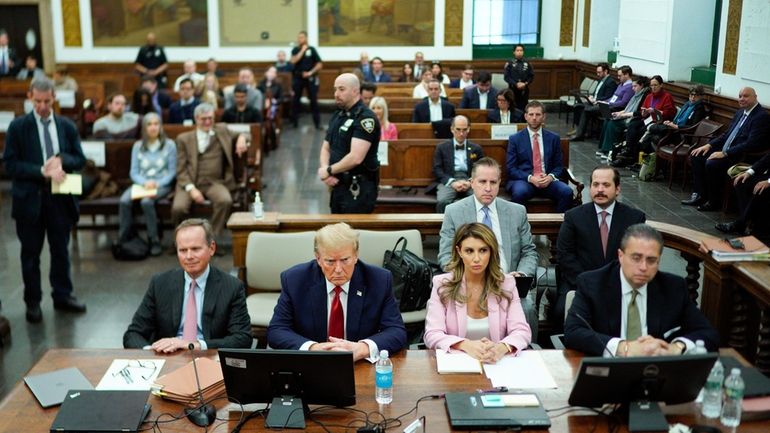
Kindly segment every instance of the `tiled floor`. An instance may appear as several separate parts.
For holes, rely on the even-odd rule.
[[[44,323],[30,326],[24,319],[23,289],[19,267],[19,246],[13,221],[10,217],[10,182],[0,180],[0,294],[2,298],[2,312],[12,323],[12,343],[0,350],[0,397],[21,378],[48,347],[80,347],[117,348],[122,346],[122,335],[145,291],[151,275],[176,266],[176,257],[166,255],[139,262],[116,262],[110,254],[110,240],[115,237],[115,232],[81,232],[77,250],[72,251],[72,274],[78,296],[88,304],[88,314],[73,315],[54,312],[46,295],[43,304]],[[266,209],[294,213],[328,213],[328,191],[316,177],[319,149],[325,133],[313,129],[309,118],[303,117],[299,129],[286,129],[283,133],[280,148],[265,158],[263,201]],[[634,178],[628,170],[622,170],[622,200],[645,210],[649,219],[668,222],[716,234],[712,226],[723,217],[718,213],[701,213],[678,203],[689,193],[680,191],[678,186],[670,191],[664,182],[643,183]],[[570,155],[572,171],[586,183],[589,172],[599,162],[594,156],[595,142],[572,143]],[[563,134],[571,128],[552,114],[549,127]],[[215,259],[215,265],[228,270],[233,257],[226,255]],[[435,256],[436,240],[431,238],[425,243],[428,257]],[[48,271],[48,253],[42,255],[42,270],[44,277]],[[589,199],[587,190],[583,199]],[[328,112],[322,119],[328,120]]]

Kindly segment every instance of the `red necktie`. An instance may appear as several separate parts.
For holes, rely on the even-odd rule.
[[[190,342],[194,342],[197,341],[197,307],[195,295],[196,281],[192,280],[188,294],[188,298],[185,310],[185,316],[183,328],[183,340]]]
[[[607,253],[608,237],[608,227],[606,219],[608,212],[604,210],[600,212],[602,220],[600,226],[600,235],[602,244],[602,248],[605,258]]]
[[[329,318],[328,331],[328,337],[344,338],[344,317],[343,310],[340,298],[340,293],[343,289],[339,286],[334,287],[334,297],[331,304],[331,310]]]
[[[538,137],[538,133],[534,133],[532,141],[533,141],[533,146],[532,150],[533,156],[533,176],[538,177],[542,174],[542,159]]]

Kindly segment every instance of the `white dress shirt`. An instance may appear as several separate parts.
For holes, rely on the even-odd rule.
[[[597,221],[599,226],[601,226],[602,217],[601,214],[602,210],[607,212],[606,223],[608,227],[608,234],[611,227],[612,216],[614,212],[615,202],[614,200],[611,205],[604,209],[599,206],[595,204],[594,205],[597,217]]]
[[[509,272],[507,260],[506,259],[506,254],[504,254],[504,247],[502,244],[502,235],[499,217],[496,207],[496,199],[488,205],[490,218],[492,222],[492,229],[498,241],[498,249],[500,252],[500,267],[504,274]],[[476,222],[482,223],[484,218],[484,213],[482,209],[484,205],[474,196],[474,200],[476,211]]]
[[[57,130],[53,112],[52,110],[48,118],[50,122],[48,126],[48,130],[50,134],[53,146],[53,156],[60,154],[60,148]],[[45,162],[47,158],[45,144],[44,131],[44,127],[41,116],[37,112],[33,110],[33,114],[37,124],[38,133],[40,146],[41,146],[41,153],[43,157],[43,161]]]
[[[440,97],[437,102],[433,102],[432,100],[428,100],[429,105],[430,117],[431,122],[437,121],[441,121],[443,118],[443,114],[441,101]]]
[[[479,97],[479,109],[485,109],[487,108],[487,104],[489,93],[489,91],[485,92],[481,92],[477,87],[476,91],[477,90]]]

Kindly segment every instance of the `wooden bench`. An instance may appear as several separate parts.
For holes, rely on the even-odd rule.
[[[114,196],[92,199],[80,199],[80,212],[81,218],[73,234],[76,238],[76,229],[102,229],[117,228],[117,223],[109,217],[118,215],[120,194],[132,184],[130,176],[131,151],[135,140],[105,140],[104,144],[105,152],[105,166],[100,168],[111,174],[112,178],[119,186],[119,194]],[[234,156],[234,167],[237,189],[233,195],[233,211],[248,210],[248,205],[252,200],[254,192],[261,190],[261,149],[258,142],[250,146],[245,158]],[[167,197],[158,200],[156,206],[160,220],[166,222],[167,227],[170,222],[173,193]],[[196,207],[193,212],[200,215],[208,215],[212,212],[210,204],[207,200],[203,205]],[[169,135],[174,134],[174,138],[183,131],[181,125],[175,125],[181,128],[171,128]],[[259,131],[260,124],[250,124],[253,130]],[[236,139],[234,135],[233,140],[233,146]]]
[[[389,112],[395,109],[412,109],[422,100],[417,98],[398,96],[384,96],[385,99],[388,105]],[[457,97],[453,96],[446,99],[456,107],[459,107],[461,101],[461,97]],[[378,91],[378,96],[380,96]]]
[[[429,139],[436,138],[431,123],[395,123],[398,133],[399,139]],[[491,138],[492,123],[472,123],[468,137],[472,142],[476,139],[487,139]],[[526,123],[516,124],[518,131],[526,127]]]
[[[472,123],[486,123],[488,111],[485,109],[462,109],[456,108],[456,115],[465,115]],[[389,120],[394,123],[405,123],[412,122],[412,118],[413,108],[399,108],[395,109],[389,109]]]
[[[380,167],[380,187],[375,212],[384,213],[435,212],[436,196],[425,193],[425,188],[435,180],[432,170],[433,155],[437,144],[444,140],[432,139],[401,139],[388,142],[388,164]],[[500,189],[500,197],[510,199],[504,188],[507,176],[505,165],[508,140],[474,139],[475,143],[481,145],[485,154],[499,162],[502,169],[502,177]],[[582,203],[583,184],[576,180],[569,169],[569,141],[563,138],[561,142],[564,170],[563,182],[574,185],[574,201],[576,205]],[[534,198],[525,203],[529,213],[543,213],[554,212],[554,201],[544,198]]]

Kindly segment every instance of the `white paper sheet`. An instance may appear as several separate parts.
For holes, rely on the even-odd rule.
[[[165,359],[115,359],[97,386],[96,390],[150,390],[151,386],[159,375],[165,362]]]
[[[484,368],[486,375],[491,381],[493,387],[497,387],[504,386],[510,389],[534,389],[557,388],[556,383],[551,375],[539,353],[535,350],[526,350],[521,352],[518,356],[506,356],[493,365],[485,364]]]
[[[482,373],[481,364],[478,360],[463,352],[454,352],[450,353],[442,350],[436,350],[437,364],[437,371],[441,374],[452,374],[471,373],[480,374]]]
[[[82,141],[81,145],[85,158],[93,161],[97,167],[104,167],[106,164],[106,160],[105,141]]]
[[[380,141],[378,146],[378,150],[377,155],[381,166],[388,166],[388,151],[389,147],[387,141]]]
[[[51,184],[52,194],[61,194],[82,195],[82,176],[79,174],[70,174],[65,175],[64,181],[61,183],[52,180]]]
[[[493,124],[491,127],[491,139],[503,139],[508,140],[509,136],[518,133],[518,128],[517,124]]]

